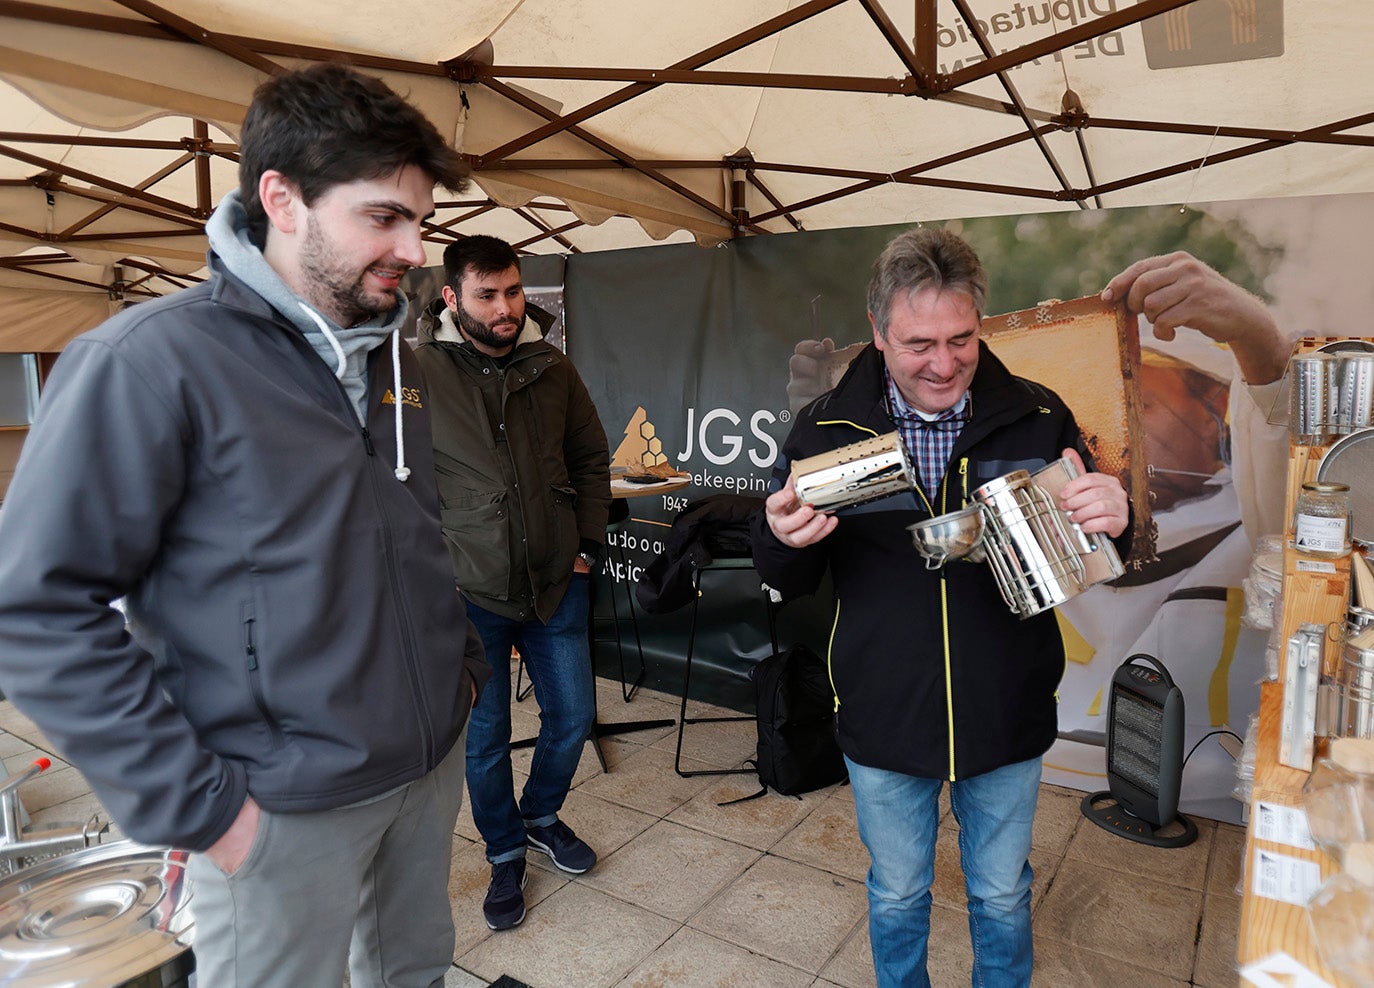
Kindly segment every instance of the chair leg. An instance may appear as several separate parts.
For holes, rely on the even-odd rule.
[[[639,657],[639,670],[633,682],[627,683],[624,651],[613,577],[610,590],[610,594],[622,689],[622,695],[625,702],[630,702],[645,678],[646,668],[631,586],[629,581],[623,546],[620,550],[622,572],[626,572],[625,590],[629,614],[634,634],[636,650]]]
[[[730,769],[713,769],[684,771],[681,765],[681,757],[685,725],[690,724],[736,721],[753,721],[754,717],[742,715],[688,718],[686,714],[699,606],[701,571],[694,573],[693,584],[694,594],[686,655],[678,725],[674,766],[676,774],[684,778],[755,773],[754,767],[742,767]]]
[[[517,680],[515,688],[515,698],[516,702],[523,702],[530,694],[534,688],[532,680],[522,690],[521,685],[525,666],[523,656],[519,656],[517,670]]]

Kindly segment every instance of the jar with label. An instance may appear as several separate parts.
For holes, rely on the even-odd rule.
[[[1296,504],[1294,548],[1309,554],[1332,557],[1348,555],[1351,551],[1349,486],[1343,483],[1318,481],[1304,482]]]

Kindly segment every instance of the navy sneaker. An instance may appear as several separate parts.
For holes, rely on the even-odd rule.
[[[584,873],[597,862],[596,852],[582,840],[560,819],[547,826],[526,828],[528,846],[547,855],[559,870],[574,874]]]
[[[491,879],[488,891],[483,903],[483,915],[488,927],[493,930],[505,930],[519,925],[525,917],[526,913],[523,891],[527,881],[526,862],[521,858],[492,865]]]

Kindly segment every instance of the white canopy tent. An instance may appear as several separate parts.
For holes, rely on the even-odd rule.
[[[173,11],[142,0],[0,0],[0,351],[48,350],[103,319],[118,300],[174,290],[203,274],[203,220],[235,179],[235,134],[254,89],[270,72],[338,57],[379,75],[423,109],[473,163],[473,187],[443,201],[427,233],[435,262],[447,241],[476,232],[497,234],[532,253],[598,250],[694,239],[705,246],[738,236],[995,214],[1374,190],[1374,75],[1366,67],[1374,42],[1374,6],[1326,0],[939,0],[465,0],[460,4],[415,0],[398,16],[352,0],[180,0]]]

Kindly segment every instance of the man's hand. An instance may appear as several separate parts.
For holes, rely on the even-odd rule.
[[[1086,471],[1083,461],[1075,449],[1064,449],[1062,456],[1076,467],[1080,475],[1067,483],[1060,493],[1060,505],[1070,516],[1071,520],[1086,533],[1102,532],[1113,538],[1119,536],[1125,529],[1129,518],[1127,494],[1119,480],[1113,475]]]
[[[834,388],[849,365],[866,344],[854,344],[838,350],[833,339],[827,338],[820,340],[803,340],[795,343],[793,356],[789,359],[789,381],[786,389],[790,408],[795,413],[816,398]]]
[[[1142,314],[1151,322],[1155,338],[1166,341],[1173,340],[1179,327],[1189,327],[1230,346],[1246,383],[1255,385],[1278,381],[1286,368],[1290,348],[1265,303],[1184,251],[1139,260],[1112,279],[1100,295],[1105,302],[1123,301],[1129,310]]]
[[[767,498],[765,505],[765,514],[768,525],[775,536],[786,545],[793,548],[801,548],[816,543],[831,533],[838,524],[838,517],[817,512],[812,506],[802,504],[795,491],[793,478],[789,477],[785,486]]]
[[[573,569],[573,573],[588,574],[591,572],[589,567],[580,556],[574,558]]]
[[[225,875],[231,876],[239,869],[249,854],[257,834],[261,810],[252,798],[248,797],[228,830],[204,853]]]

